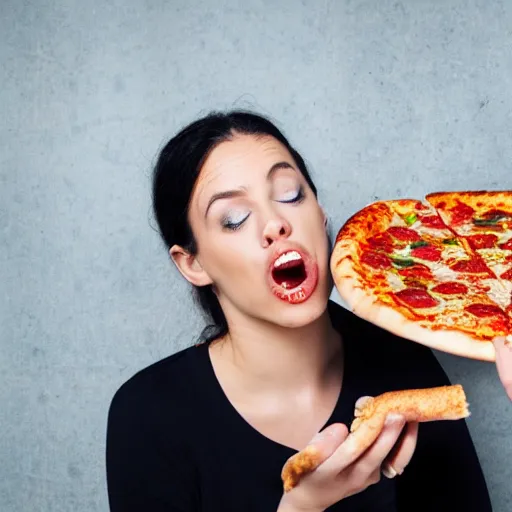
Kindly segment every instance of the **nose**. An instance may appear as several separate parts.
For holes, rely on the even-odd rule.
[[[275,217],[268,220],[264,228],[263,233],[263,240],[262,240],[264,248],[268,247],[278,240],[282,238],[288,238],[292,232],[291,225],[284,219]]]

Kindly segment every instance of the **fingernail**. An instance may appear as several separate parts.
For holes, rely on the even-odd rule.
[[[387,464],[386,464],[382,466],[381,471],[383,475],[387,478],[391,479],[395,477],[398,473],[397,472],[391,465]]]
[[[390,479],[391,479],[402,474],[403,473],[403,469],[399,470],[395,469],[391,464],[384,464],[381,469],[382,474],[386,477]]]
[[[386,426],[394,425],[400,423],[402,423],[404,420],[403,416],[393,413],[389,413],[386,418],[385,423]]]

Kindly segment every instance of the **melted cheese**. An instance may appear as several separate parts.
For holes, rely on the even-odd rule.
[[[438,281],[448,281],[457,280],[459,274],[443,264],[439,263],[436,263],[430,266],[433,274]]]
[[[391,221],[390,226],[395,227],[409,227],[401,217],[395,212],[394,211]]]
[[[505,243],[512,239],[512,225],[508,225],[506,229],[508,230],[503,233],[498,233],[499,239],[498,243],[501,244]],[[512,251],[506,251],[510,253],[512,252]]]
[[[402,249],[395,249],[393,254],[397,256],[399,256],[403,258],[407,258],[410,256],[411,248],[410,250],[410,245],[409,245]]]
[[[491,289],[487,293],[490,299],[503,308],[505,308],[511,304],[512,282],[508,281],[501,281],[494,279],[486,279],[482,280],[482,284],[487,286]]]
[[[504,263],[510,251],[505,251],[498,249],[492,248],[494,249],[483,249],[477,250],[484,258],[488,264],[500,264]]]
[[[475,232],[473,224],[469,223],[468,223],[457,226],[456,231],[458,234],[467,236],[472,234]]]
[[[446,245],[442,252],[442,257],[446,260],[451,258],[462,259],[470,259],[464,248],[458,245]]]
[[[491,270],[493,270],[497,276],[501,276],[502,275],[510,269],[512,268],[512,263],[508,263],[506,264],[498,264],[491,266]]]
[[[389,286],[393,292],[396,292],[406,288],[405,284],[402,281],[398,275],[392,272],[388,272],[386,278],[387,276],[387,281]]]
[[[484,259],[486,263],[493,272],[498,276],[500,276],[511,268],[512,268],[512,262],[506,261],[507,258],[512,251],[505,251],[498,249],[481,249],[477,251]]]
[[[427,227],[422,225],[418,222],[412,225],[420,235],[427,235],[433,238],[438,238],[442,239],[447,238],[453,238],[453,233],[448,230],[444,228],[437,228]]]

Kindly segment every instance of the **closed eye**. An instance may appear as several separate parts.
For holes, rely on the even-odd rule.
[[[279,202],[282,203],[297,203],[301,202],[304,198],[304,191],[302,187],[300,187],[297,191],[290,194],[292,197],[288,197],[284,199],[280,199]]]
[[[223,218],[221,222],[222,228],[231,231],[235,231],[241,228],[244,223],[248,218],[250,216],[250,212],[246,214],[241,216],[232,216],[228,215]],[[305,197],[304,190],[301,186],[297,191],[290,194],[284,198],[277,201],[285,204],[291,204],[298,203],[302,202]]]
[[[241,218],[239,217],[234,219],[228,216],[223,219],[222,222],[222,227],[226,229],[231,231],[235,231],[240,228],[245,221],[246,221],[250,214],[251,213],[247,213],[246,215]]]

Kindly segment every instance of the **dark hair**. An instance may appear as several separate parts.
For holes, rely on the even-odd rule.
[[[197,253],[197,246],[188,219],[189,204],[193,189],[204,162],[213,149],[222,142],[229,140],[236,134],[266,135],[274,137],[286,147],[309,185],[316,196],[317,192],[303,159],[277,127],[269,120],[254,113],[242,111],[213,112],[187,126],[171,139],[161,151],[154,169],[152,189],[153,199],[153,208],[162,238],[168,249],[177,243],[192,254]],[[204,341],[209,342],[228,333],[227,321],[211,285],[195,288],[196,300],[213,324],[207,326],[201,335]]]

